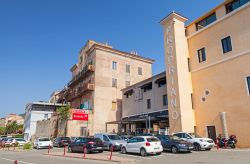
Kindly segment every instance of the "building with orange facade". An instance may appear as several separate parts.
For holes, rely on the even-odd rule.
[[[249,133],[248,128],[250,125],[250,32],[250,5],[249,0],[227,0],[199,18],[187,25],[185,25],[187,18],[175,12],[171,13],[161,21],[164,32],[164,37],[165,57],[167,69],[166,71],[167,83],[169,119],[169,129],[170,133],[181,131],[196,132],[201,135],[215,139],[215,137],[221,134],[226,137],[232,134],[236,135],[238,139],[237,147],[250,147]]]

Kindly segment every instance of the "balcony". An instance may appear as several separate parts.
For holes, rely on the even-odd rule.
[[[68,87],[71,87],[75,85],[86,78],[89,75],[94,72],[95,68],[94,65],[88,65],[86,66],[85,66],[81,72],[80,72],[74,77],[72,79],[68,84]]]
[[[88,83],[80,87],[77,87],[79,88],[75,91],[77,92],[70,92],[66,95],[66,99],[70,101],[71,101],[82,96],[83,95],[91,91],[94,91],[94,84],[90,83]]]

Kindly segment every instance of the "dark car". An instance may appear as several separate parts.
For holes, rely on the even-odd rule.
[[[86,153],[97,152],[102,153],[103,151],[103,147],[104,147],[103,143],[99,138],[89,137],[80,137],[76,138],[71,144],[69,144],[68,148],[68,152],[84,152],[84,148],[86,147]]]
[[[183,152],[191,152],[189,151],[193,150],[193,144],[189,142],[181,140],[179,137],[170,135],[157,135],[156,137],[160,139],[163,147],[164,152],[165,151],[171,151],[172,153]]]
[[[64,145],[67,145],[71,143],[71,139],[68,137],[59,137],[55,139],[53,143],[53,146],[56,147],[64,147]]]

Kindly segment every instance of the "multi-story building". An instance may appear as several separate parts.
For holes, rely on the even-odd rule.
[[[24,139],[29,140],[30,140],[33,135],[34,135],[36,131],[37,121],[45,120],[51,118],[52,114],[55,112],[57,108],[63,106],[62,104],[49,103],[43,102],[34,102],[32,103],[28,103],[26,106],[25,112],[24,129]],[[41,137],[40,135],[39,137]]]
[[[70,102],[71,107],[75,109],[83,109],[87,110],[89,121],[68,120],[68,136],[88,135],[88,134],[92,135],[97,132],[113,131],[114,129],[117,133],[117,124],[106,126],[106,123],[120,120],[121,116],[121,104],[122,94],[121,89],[136,83],[152,76],[152,66],[153,60],[139,56],[136,52],[128,53],[115,49],[108,45],[89,40],[86,44],[80,51],[78,58],[78,62],[71,69],[72,75],[72,79],[68,84],[67,89],[62,91],[63,98],[59,98],[60,102],[64,100]]]
[[[169,124],[168,126],[168,121],[167,117],[168,113],[167,108],[168,102],[167,98],[166,77],[166,71],[156,75],[128,87],[122,90],[123,95],[122,100],[122,119],[121,121],[123,125],[123,132],[128,133],[136,134],[149,133],[154,133],[159,134],[157,133],[166,134]]]
[[[195,131],[200,134],[214,139],[220,134],[227,136],[231,134],[237,135],[239,147],[249,147],[250,145],[248,126],[250,126],[250,56],[250,23],[249,19],[250,15],[250,5],[249,0],[227,0],[188,25],[184,26],[187,19],[183,16],[174,12],[170,14],[161,21],[164,31],[164,40],[166,63],[167,67],[166,76],[168,80],[167,87],[169,104],[168,108],[169,114],[170,132],[183,131]]]

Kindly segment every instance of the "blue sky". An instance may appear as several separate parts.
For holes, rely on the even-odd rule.
[[[11,113],[24,113],[25,104],[29,102],[41,100],[48,100],[51,93],[55,90],[60,90],[70,80],[71,76],[69,69],[77,60],[77,56],[80,49],[89,38],[101,42],[106,42],[115,48],[120,50],[129,52],[134,49],[141,55],[146,57],[155,59],[156,61],[153,67],[153,73],[155,74],[165,70],[164,59],[163,36],[162,30],[159,21],[173,10],[180,13],[185,16],[191,21],[208,11],[224,0],[211,0],[207,1],[195,0],[186,1],[180,0],[107,0],[104,1],[96,0],[11,0],[0,0],[0,87],[0,118]]]

